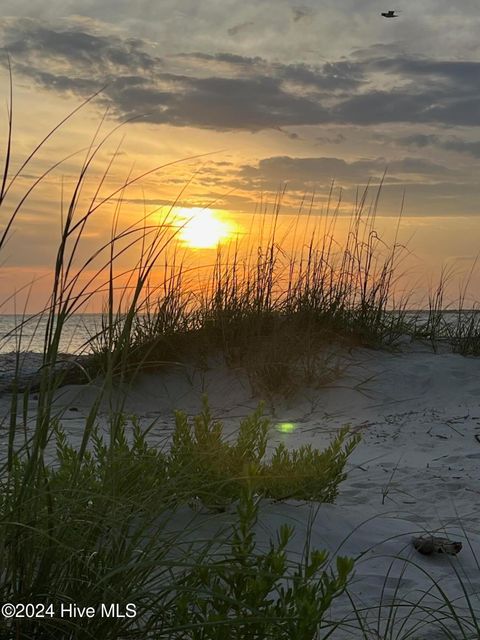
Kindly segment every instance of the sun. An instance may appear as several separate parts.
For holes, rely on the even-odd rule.
[[[231,238],[234,234],[234,225],[230,222],[222,218],[220,212],[215,212],[210,209],[194,208],[179,210],[177,214],[179,220],[180,228],[179,236],[182,243],[191,248],[214,248],[222,242]]]

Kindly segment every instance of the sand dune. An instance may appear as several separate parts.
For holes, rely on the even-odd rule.
[[[479,565],[480,539],[480,359],[468,358],[446,352],[435,354],[427,347],[415,345],[396,353],[360,349],[338,355],[344,374],[327,388],[307,389],[293,398],[268,402],[265,409],[272,417],[271,446],[282,440],[291,448],[306,442],[322,448],[341,425],[348,424],[363,437],[350,460],[347,479],[341,486],[337,503],[320,507],[289,501],[284,503],[262,502],[258,532],[260,545],[283,521],[290,520],[297,526],[291,556],[302,552],[309,514],[316,511],[311,544],[337,553],[359,557],[350,590],[358,605],[370,608],[404,597],[417,603],[437,579],[452,599],[458,598],[458,611],[465,605],[459,575],[471,594],[480,591]],[[164,446],[172,429],[172,410],[179,407],[193,415],[200,407],[202,393],[207,393],[215,416],[223,420],[226,434],[233,433],[240,417],[249,414],[260,398],[253,396],[247,377],[217,363],[209,372],[181,366],[162,373],[142,374],[123,399],[125,410],[139,415],[144,426],[153,424],[151,439]],[[84,417],[97,390],[79,385],[59,389],[55,406],[62,414],[62,422],[73,441],[79,440]],[[457,557],[419,555],[410,543],[413,534],[432,532],[462,540],[464,548]],[[194,519],[196,532],[202,528],[211,533],[230,517],[229,513],[212,516],[184,509],[175,524],[182,527],[181,518]],[[373,608],[368,615],[373,638],[383,637],[382,624]],[[344,597],[337,612],[340,616],[352,614],[348,600]],[[422,603],[440,606],[435,589]],[[296,427],[288,435],[277,428],[287,421]],[[415,625],[421,615],[418,609],[406,624]],[[398,612],[398,624],[409,612],[403,609]],[[430,622],[426,637],[436,637]],[[107,405],[99,417],[106,419]],[[6,412],[7,395],[1,401]],[[117,393],[117,402],[121,403],[122,395]],[[387,608],[379,616],[388,616]]]

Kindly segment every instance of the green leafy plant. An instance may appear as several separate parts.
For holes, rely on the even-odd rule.
[[[348,427],[344,427],[325,450],[321,451],[305,444],[296,450],[289,451],[283,443],[279,444],[273,454],[271,462],[262,468],[262,483],[266,496],[276,499],[296,498],[302,500],[313,500],[321,502],[334,502],[338,492],[338,486],[346,477],[344,470],[345,465],[349,456],[360,439],[359,435],[350,435]]]
[[[286,549],[294,530],[284,524],[266,554],[257,551],[253,529],[258,518],[258,498],[254,494],[276,495],[275,484],[265,485],[268,423],[259,409],[242,422],[236,442],[229,444],[223,440],[221,424],[213,420],[206,398],[202,412],[195,418],[193,430],[184,414],[177,411],[172,450],[167,454],[148,444],[137,420],[116,416],[109,443],[95,426],[91,433],[91,447],[82,455],[69,443],[58,421],[53,427],[56,441],[56,463],[43,466],[31,480],[27,493],[23,484],[28,460],[15,455],[9,478],[3,477],[0,504],[0,561],[2,568],[1,600],[11,602],[54,602],[58,609],[61,603],[129,602],[133,593],[140,613],[135,620],[84,620],[80,632],[71,619],[35,620],[13,620],[10,626],[12,637],[48,638],[53,633],[66,638],[114,637],[113,633],[132,638],[144,627],[163,631],[170,626],[172,635],[154,637],[221,638],[230,624],[235,638],[313,638],[332,600],[342,593],[352,569],[352,562],[338,558],[336,574],[326,570],[327,554],[314,550],[302,564],[293,566],[287,561]],[[220,558],[207,542],[206,551],[190,550],[187,563],[175,559],[182,544],[180,533],[169,534],[163,529],[175,514],[175,508],[194,494],[211,507],[239,499],[228,551]],[[296,494],[301,483],[294,463],[289,469]],[[316,498],[333,496],[333,492],[323,493],[317,484]],[[330,454],[338,456],[342,449],[337,445]],[[312,458],[314,467],[321,472],[318,460]],[[337,472],[335,464],[327,470]]]
[[[290,452],[283,443],[278,445],[269,462],[265,457],[270,423],[262,414],[261,406],[249,417],[241,422],[236,442],[230,443],[223,438],[223,426],[212,418],[207,399],[203,398],[203,411],[190,423],[185,413],[176,412],[176,425],[171,448],[167,461],[169,478],[175,479],[175,486],[187,496],[199,498],[205,505],[220,509],[239,496],[247,478],[252,482],[257,493],[277,500],[291,498],[324,502],[333,502],[337,494],[338,486],[345,478],[344,469],[348,457],[359,440],[359,436],[349,434],[348,428],[341,429],[329,447],[323,451],[319,451],[310,446],[304,446]]]
[[[251,487],[245,485],[241,492],[237,512],[237,523],[234,527],[229,550],[219,560],[200,565],[183,577],[177,585],[178,593],[172,614],[177,630],[169,637],[196,640],[220,640],[227,637],[237,640],[264,640],[269,638],[281,640],[312,640],[322,626],[325,615],[334,600],[343,593],[353,570],[353,560],[339,556],[336,561],[336,572],[326,569],[328,555],[325,551],[312,550],[304,561],[294,566],[288,562],[286,549],[294,533],[294,527],[283,524],[277,532],[276,541],[270,540],[268,552],[257,551],[254,529],[258,516],[258,506]]]

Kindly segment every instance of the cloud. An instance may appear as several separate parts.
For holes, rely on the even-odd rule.
[[[249,27],[254,25],[254,22],[250,21],[246,21],[236,25],[228,29],[227,31],[229,35],[234,36],[238,34],[239,32],[244,30]]]
[[[417,77],[422,77],[427,82],[435,82],[439,87],[449,85],[462,89],[462,93],[468,94],[477,92],[478,75],[480,71],[480,62],[472,61],[436,60],[425,58],[416,58],[402,55],[390,57],[378,57],[367,61],[368,66],[383,72],[392,73],[409,78],[413,81]]]
[[[319,92],[353,89],[359,82],[344,64],[313,68],[303,64],[286,65],[230,54],[188,54],[187,59],[203,63],[201,74],[172,72],[168,64],[178,66],[178,56],[171,61],[155,56],[142,48],[138,40],[123,40],[115,35],[102,35],[73,28],[65,30],[55,29],[33,20],[20,20],[3,23],[3,49],[12,56],[15,71],[50,89],[75,92],[84,95],[107,85],[102,95],[120,119],[143,115],[145,120],[153,123],[200,127],[221,130],[258,130],[293,125],[318,124],[329,120],[329,112],[317,97]],[[217,73],[220,66],[224,73]]]
[[[413,135],[406,136],[397,140],[401,144],[409,146],[415,146],[420,148],[424,148],[431,145],[438,143],[439,139],[438,135],[430,134],[411,134]]]
[[[442,141],[441,146],[445,149],[467,154],[476,158],[480,158],[480,141],[466,141],[456,138]]]
[[[403,159],[390,162],[388,166],[389,172],[392,175],[403,174],[411,174],[422,177],[435,177],[447,174],[452,176],[454,172],[450,168],[424,158],[408,157],[404,157]]]
[[[300,140],[301,138],[302,137],[298,134],[294,132],[292,132],[286,131],[280,128],[279,131],[285,135],[291,140]]]
[[[293,84],[298,91],[299,87],[304,92],[315,91],[326,92],[325,97],[335,93],[351,92],[356,90],[366,81],[362,71],[358,66],[350,64],[347,60],[315,66],[302,63],[296,63],[284,64],[271,62],[258,56],[252,57],[223,52],[212,54],[197,52],[185,54],[179,54],[175,58],[198,66],[201,70],[203,75],[207,72],[214,73],[217,77],[240,78],[274,78],[280,82]],[[291,87],[283,87],[287,91],[291,91]]]
[[[430,146],[434,146],[449,151],[453,151],[466,154],[476,158],[480,158],[480,141],[467,141],[457,137],[444,138],[438,135],[432,134],[415,134],[408,136],[396,140],[401,144],[423,148]]]
[[[382,178],[384,172],[388,169],[387,182],[393,183],[402,177],[405,182],[418,181],[432,181],[451,173],[446,167],[426,159],[407,157],[387,164],[386,158],[362,159],[349,162],[337,157],[305,157],[273,156],[259,161],[257,165],[244,165],[240,171],[240,178],[245,188],[260,188],[276,191],[282,183],[288,182],[289,189],[293,190],[308,191],[316,187],[330,184],[333,180],[340,184],[350,185],[365,184],[370,180],[374,182]]]
[[[255,131],[305,125],[377,125],[387,123],[425,123],[443,125],[480,126],[480,87],[477,80],[480,74],[480,63],[464,61],[443,61],[403,56],[393,47],[372,48],[346,59],[314,65],[297,62],[285,63],[231,53],[191,53],[164,57],[155,54],[148,42],[99,31],[82,22],[63,28],[32,19],[9,19],[0,21],[0,34],[4,52],[8,51],[13,59],[15,73],[20,74],[51,90],[72,92],[83,96],[107,85],[101,96],[119,119],[142,116],[147,122],[220,130],[242,130]]]
[[[313,13],[311,9],[307,7],[293,7],[292,10],[293,16],[293,20],[294,22],[298,22],[304,18],[312,15],[312,13]]]
[[[318,142],[318,144],[339,144],[343,143],[346,139],[345,135],[341,133],[337,133],[335,134],[323,136],[317,136],[316,139]]]
[[[372,124],[398,122],[440,124],[445,125],[476,126],[480,125],[480,114],[477,107],[480,96],[478,81],[480,74],[480,62],[466,61],[436,60],[399,54],[395,46],[381,47],[371,48],[355,54],[352,60],[357,59],[356,65],[361,67],[365,75],[374,78],[377,73],[383,76],[383,84],[392,84],[391,88],[387,90],[380,86],[376,87],[374,83],[369,91],[358,93],[335,106],[335,117],[341,122],[368,125]],[[385,73],[390,77],[390,82],[385,81]]]
[[[106,36],[83,30],[78,26],[65,29],[53,29],[38,21],[27,19],[9,20],[3,23],[3,48],[16,60],[27,60],[33,64],[36,58],[45,59],[56,68],[66,67],[72,70],[79,67],[82,71],[89,69],[96,74],[112,71],[138,69],[148,71],[160,62],[160,58],[153,58],[144,51],[142,41],[132,38],[123,39],[113,35]]]

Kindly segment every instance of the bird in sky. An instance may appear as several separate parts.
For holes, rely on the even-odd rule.
[[[381,15],[386,18],[394,18],[399,17],[398,12],[397,12],[394,10],[390,10],[386,12],[382,12]]]

